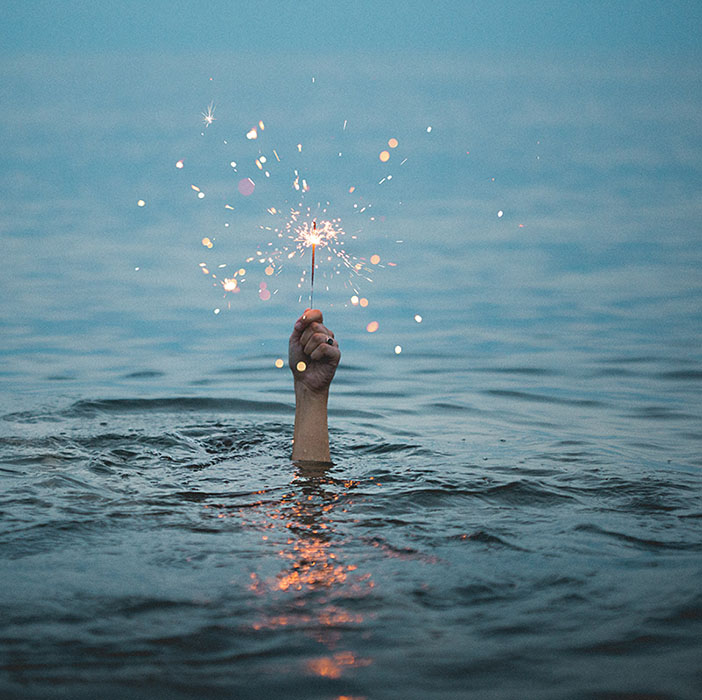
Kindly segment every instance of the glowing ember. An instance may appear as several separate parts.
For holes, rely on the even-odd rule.
[[[283,368],[284,364],[284,362],[282,358],[279,358],[275,360],[275,367],[281,369],[279,368]]]
[[[360,306],[364,308],[368,306],[368,299],[364,297],[361,297],[359,301]]]
[[[232,292],[236,290],[238,286],[237,280],[233,278],[225,278],[221,283],[225,291]]]
[[[376,332],[377,331],[379,327],[379,323],[376,321],[371,321],[366,327],[367,332],[372,333]]]
[[[213,247],[213,243],[209,237],[204,237],[201,242],[203,246],[208,247],[206,248],[211,248]]]
[[[357,306],[359,303],[359,297],[355,295],[353,295],[350,300],[352,304],[352,305]]]
[[[383,162],[387,162],[390,157],[390,153],[386,150],[384,150],[380,152],[379,157],[380,161]]]
[[[501,209],[497,214],[498,218],[502,218],[504,214],[504,213]]]
[[[143,199],[139,199],[137,202],[137,206],[140,207],[144,207],[146,203]]]
[[[418,323],[421,323],[422,321],[423,320],[421,315],[417,314],[414,316],[414,320]]]
[[[184,167],[184,162],[182,159],[177,161],[175,166],[176,168],[181,169]]]
[[[246,134],[246,138],[249,140],[253,140],[257,139],[258,135],[258,133],[256,127],[251,128]]]
[[[302,372],[306,371],[307,366],[305,362],[301,361],[297,363],[296,367],[297,371]]]
[[[370,261],[372,264],[377,265],[380,261],[380,256],[376,254],[375,254],[371,256]]]
[[[396,138],[390,138],[388,142],[388,146],[393,149],[397,147],[399,142],[398,141]]]
[[[400,345],[396,345],[394,349],[395,354],[399,354],[398,355],[402,352],[402,348]]]

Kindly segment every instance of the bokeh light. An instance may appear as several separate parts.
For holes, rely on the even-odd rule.
[[[245,196],[249,196],[253,193],[255,189],[255,185],[254,181],[249,178],[244,178],[239,181],[238,186],[238,190],[241,195]]]

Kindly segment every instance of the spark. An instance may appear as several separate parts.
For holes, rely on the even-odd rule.
[[[215,109],[213,103],[210,103],[205,111],[201,113],[203,118],[203,122],[206,128],[210,125],[215,121],[214,113]]]

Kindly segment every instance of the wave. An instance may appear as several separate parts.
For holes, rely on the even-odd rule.
[[[511,390],[490,389],[480,392],[487,395],[508,398],[512,398],[534,402],[585,407],[601,407],[607,405],[600,401],[589,399],[570,399],[564,398]]]

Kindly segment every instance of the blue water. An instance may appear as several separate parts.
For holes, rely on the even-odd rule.
[[[214,692],[237,698],[698,698],[702,689],[699,662],[702,636],[701,269],[702,104],[698,66],[677,59],[501,60],[414,57],[280,61],[247,55],[201,55],[186,60],[156,56],[6,60],[2,66],[0,231],[3,239],[0,458],[2,528],[0,693],[6,698],[195,698]],[[267,302],[257,298],[262,267],[244,261],[270,240],[268,207],[294,204],[293,165],[310,177],[309,206],[326,200],[357,239],[347,246],[354,256],[381,255],[372,280],[351,279],[370,304],[354,307],[346,280],[321,266],[315,299],[340,342],[343,358],[329,398],[333,467],[314,469],[290,464],[293,400],[289,371],[274,367],[308,292],[296,286],[307,261],[295,259],[268,283],[277,292]],[[245,265],[251,270],[240,294],[226,296],[200,263],[218,275]],[[240,176],[256,180],[255,194],[245,199],[235,189]],[[391,136],[400,141],[387,166],[377,158]],[[217,120],[205,130],[199,115],[212,101]],[[266,180],[253,161],[266,152],[272,176]],[[255,142],[244,136],[261,119],[266,127]]]

